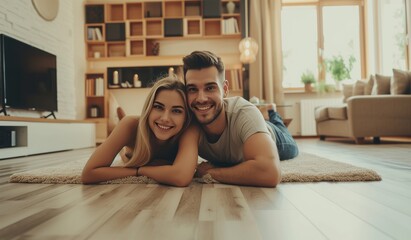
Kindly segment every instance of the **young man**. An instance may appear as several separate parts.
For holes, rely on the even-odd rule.
[[[196,175],[200,177],[208,174],[214,179],[222,183],[267,187],[275,187],[281,180],[281,172],[279,164],[280,157],[276,144],[276,135],[280,142],[285,140],[288,150],[284,151],[284,158],[289,159],[296,156],[298,152],[297,146],[278,115],[273,110],[269,111],[270,118],[274,123],[266,123],[257,107],[240,97],[225,98],[228,92],[228,83],[225,79],[225,72],[224,65],[219,57],[208,51],[196,51],[183,58],[184,66],[184,75],[188,105],[192,111],[203,130],[199,141],[199,156],[209,161],[198,164]],[[284,137],[283,128],[289,136]]]

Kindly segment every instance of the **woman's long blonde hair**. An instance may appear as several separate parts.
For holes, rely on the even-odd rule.
[[[187,103],[185,92],[185,85],[178,79],[176,75],[172,75],[157,81],[154,85],[149,93],[142,110],[141,116],[139,120],[136,136],[135,144],[133,154],[129,161],[126,163],[126,167],[135,167],[142,166],[146,164],[150,161],[152,154],[152,147],[150,143],[150,139],[155,138],[149,126],[148,119],[150,113],[152,109],[154,101],[158,93],[163,90],[172,90],[176,91],[180,94],[182,98],[184,103],[185,113],[185,121],[182,129],[178,134],[171,138],[171,142],[176,141],[182,133],[188,126],[191,120],[191,114],[189,109]]]

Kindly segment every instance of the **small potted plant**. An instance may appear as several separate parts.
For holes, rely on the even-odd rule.
[[[312,84],[316,82],[316,80],[313,73],[311,71],[307,70],[306,72],[301,75],[301,81],[304,85],[305,87],[305,91],[308,92],[312,92]]]
[[[341,55],[337,55],[339,56],[334,56],[330,59],[325,60],[326,66],[327,71],[331,74],[336,84],[337,89],[340,89],[341,81],[346,79],[350,79],[351,77],[351,70],[352,72],[354,62],[356,61],[354,57],[352,56],[349,57],[347,65],[346,63]]]

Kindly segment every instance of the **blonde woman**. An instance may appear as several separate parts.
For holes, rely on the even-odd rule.
[[[99,146],[89,159],[82,173],[82,183],[89,184],[131,176],[147,176],[161,183],[176,186],[188,186],[192,180],[197,165],[199,129],[195,124],[191,123],[191,114],[187,105],[184,84],[175,77],[167,77],[155,83],[146,100],[140,118],[129,116],[122,119],[103,144]],[[125,163],[125,167],[115,167],[111,165],[115,157],[123,149],[129,150],[120,155]]]

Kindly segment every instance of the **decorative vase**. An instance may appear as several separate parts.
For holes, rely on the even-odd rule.
[[[232,14],[234,13],[235,7],[235,3],[231,1],[226,4],[227,12],[227,13]]]

